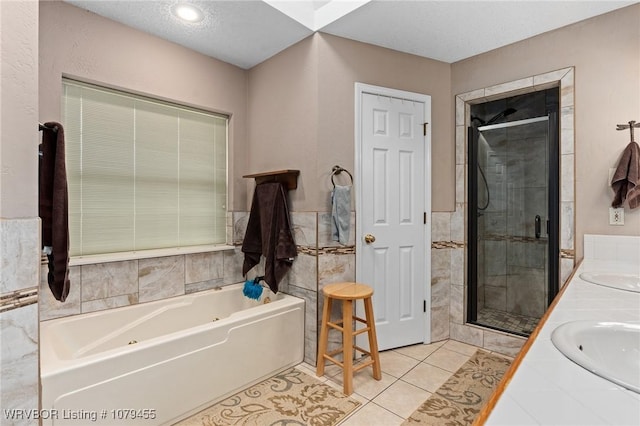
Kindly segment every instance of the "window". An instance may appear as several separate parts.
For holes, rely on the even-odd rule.
[[[65,130],[69,209],[70,255],[79,256],[168,248],[226,244],[227,164],[227,131],[228,117],[152,99],[74,81],[63,78],[63,123]]]

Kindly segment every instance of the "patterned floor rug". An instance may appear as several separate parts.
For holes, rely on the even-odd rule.
[[[360,403],[331,387],[296,369],[292,368],[255,385],[216,404],[177,424],[181,426],[208,426],[241,425],[246,426],[289,425],[322,426],[335,425],[360,406]]]
[[[495,389],[512,362],[508,359],[479,350],[429,398],[406,420],[402,425],[471,425]]]

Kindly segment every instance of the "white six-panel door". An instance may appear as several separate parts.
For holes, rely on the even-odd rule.
[[[430,341],[429,327],[430,289],[430,223],[426,219],[430,218],[430,140],[423,124],[430,121],[430,96],[362,85],[356,85],[356,175],[359,183],[356,187],[356,281],[371,285],[374,289],[373,304],[380,350]]]

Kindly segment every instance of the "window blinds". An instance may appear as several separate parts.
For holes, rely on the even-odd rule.
[[[79,256],[188,246],[225,244],[226,234],[227,166],[227,117],[65,79],[63,83],[63,124],[65,128],[69,203],[70,251],[72,256]]]

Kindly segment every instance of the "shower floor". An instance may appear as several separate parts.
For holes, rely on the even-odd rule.
[[[486,308],[484,308],[477,313],[477,324],[519,334],[530,335],[533,331],[541,318],[533,317]]]

